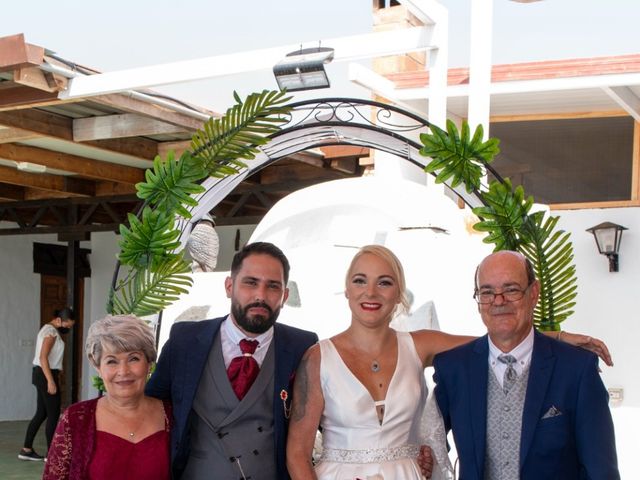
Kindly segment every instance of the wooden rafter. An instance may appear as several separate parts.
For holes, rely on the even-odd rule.
[[[90,196],[95,194],[95,186],[93,182],[89,181],[56,175],[21,172],[13,168],[4,166],[0,166],[0,178],[2,182],[27,187],[36,188],[42,190],[48,190],[54,192],[62,192],[71,196]]]
[[[5,183],[0,182],[0,199],[16,201],[21,201],[26,199],[25,192],[26,188],[21,186]]]
[[[95,140],[164,134],[171,134],[183,132],[184,128],[180,127],[136,114],[119,114],[102,116],[83,118],[73,120],[73,133],[74,141],[79,142],[83,142]]]
[[[68,79],[52,73],[44,71],[37,67],[30,67],[26,68],[20,68],[13,71],[13,82],[21,85],[35,88],[43,91],[55,93],[59,92],[67,87]]]
[[[10,36],[0,38],[0,71],[11,71],[20,68],[35,66],[40,66],[44,57],[44,48],[25,43],[24,34],[17,34]]]
[[[110,94],[92,98],[94,102],[120,109],[130,113],[136,113],[151,118],[161,120],[166,123],[174,125],[183,128],[183,131],[195,131],[201,128],[204,122],[201,120],[188,115],[142,101],[122,94]],[[197,110],[201,113],[211,116],[219,116],[214,112],[203,110]]]
[[[15,85],[11,88],[4,88],[0,97],[0,111],[13,110],[17,108],[30,108],[55,104],[60,103],[55,92],[49,92],[26,86],[19,85]]]
[[[124,195],[122,196],[86,198],[70,198],[54,200],[42,200],[7,203],[0,203],[0,221],[10,221],[16,223],[19,227],[5,228],[0,228],[0,235],[30,234],[41,233],[76,234],[100,231],[117,231],[121,223],[126,223],[126,214],[140,206],[141,202],[135,195]]]
[[[0,112],[0,125],[19,129],[43,136],[73,142],[73,121],[69,118],[37,110],[19,110],[21,111]],[[103,150],[112,151],[150,160],[154,158],[157,153],[157,141],[141,138],[132,138],[130,139],[120,139],[98,140],[84,143]]]
[[[35,138],[39,138],[41,135],[28,131],[17,128],[1,127],[0,130],[0,143],[7,143],[16,142],[33,139]]]
[[[21,162],[29,162],[60,170],[90,178],[132,184],[137,183],[144,180],[144,172],[138,168],[115,164],[50,150],[34,147],[11,144],[0,144],[0,158]]]

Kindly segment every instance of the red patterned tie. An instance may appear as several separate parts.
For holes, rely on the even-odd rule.
[[[244,339],[238,342],[243,355],[233,358],[228,368],[227,372],[231,385],[239,400],[242,400],[250,388],[259,373],[259,366],[253,355],[257,347],[259,342],[255,340],[250,340]]]

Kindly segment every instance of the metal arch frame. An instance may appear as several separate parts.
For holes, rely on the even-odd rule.
[[[189,220],[178,218],[177,227],[181,232],[180,241],[184,247],[193,225],[219,203],[244,180],[262,169],[288,155],[320,146],[341,145],[353,145],[367,147],[393,154],[423,169],[429,162],[429,157],[422,156],[419,152],[422,145],[408,138],[403,134],[428,128],[430,124],[426,119],[406,110],[376,101],[338,97],[308,100],[289,104],[292,108],[287,121],[279,132],[273,135],[269,143],[259,149],[259,153],[254,159],[245,161],[248,167],[238,174],[221,178],[208,178],[202,184],[206,191],[194,197],[198,205],[189,209],[193,217]],[[477,191],[467,192],[464,186],[451,187],[448,181],[444,184],[470,207],[485,205]],[[396,118],[404,122],[391,122]]]

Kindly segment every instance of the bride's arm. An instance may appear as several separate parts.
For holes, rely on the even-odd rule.
[[[434,356],[442,352],[456,347],[478,338],[474,336],[455,335],[433,330],[418,330],[411,333],[413,337],[416,349],[425,367],[432,366]],[[613,364],[609,351],[606,345],[603,341],[589,336],[562,331],[546,331],[541,333],[556,339],[591,351],[597,354],[607,365],[612,366]]]
[[[478,337],[472,336],[456,335],[434,330],[418,330],[411,332],[417,352],[423,363],[424,367],[432,366],[434,356],[442,352],[456,347],[476,339]]]
[[[292,480],[306,480],[317,479],[312,464],[312,456],[315,439],[324,405],[324,401],[320,381],[320,352],[319,345],[315,345],[307,350],[298,368],[294,384],[291,415],[289,424],[286,456],[287,460],[287,467]]]

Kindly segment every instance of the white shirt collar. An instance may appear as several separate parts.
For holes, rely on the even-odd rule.
[[[533,326],[525,339],[513,349],[509,352],[503,352],[492,342],[490,337],[488,337],[489,351],[489,363],[492,368],[503,373],[507,366],[497,360],[498,356],[504,354],[510,354],[516,358],[516,362],[514,366],[518,374],[521,374],[526,366],[530,363],[531,359],[534,341],[534,329]],[[497,375],[500,380],[503,375]]]

